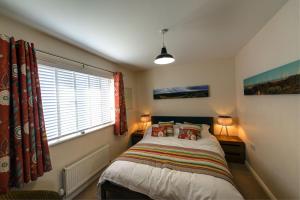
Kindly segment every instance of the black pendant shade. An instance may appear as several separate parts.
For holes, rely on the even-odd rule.
[[[167,53],[167,51],[166,47],[163,47],[161,50],[161,54],[157,56],[155,60],[166,57],[167,58],[173,58],[173,56]]]
[[[168,54],[167,50],[164,43],[164,34],[169,30],[167,29],[163,29],[162,31],[161,29],[162,36],[163,34],[163,46],[161,50],[161,54],[156,57],[154,61],[155,64],[169,64],[175,61],[174,57],[170,54]]]

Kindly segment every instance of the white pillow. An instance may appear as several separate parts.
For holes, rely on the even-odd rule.
[[[191,127],[197,129],[202,130],[202,127],[198,125],[194,124],[182,124],[179,126],[183,128],[186,127]]]
[[[166,121],[162,122],[164,121],[159,121],[158,124],[165,123],[170,123],[174,124],[174,121]]]
[[[179,123],[175,123],[177,124],[173,125],[174,131],[174,136],[177,137],[178,137],[180,130],[180,126],[183,124]]]
[[[173,125],[174,131],[174,135],[176,138],[179,134],[180,124],[177,123]]]
[[[207,130],[209,133],[210,126],[206,124],[202,124],[202,130]]]
[[[202,124],[202,129],[201,133],[202,137],[207,137],[211,136],[211,133],[209,132],[210,126],[206,124]]]
[[[145,136],[150,134],[151,136],[152,131],[152,127],[159,127],[159,125],[157,124],[153,124],[147,128],[144,133],[144,138]]]

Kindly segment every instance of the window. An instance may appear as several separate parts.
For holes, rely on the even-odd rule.
[[[112,79],[85,74],[67,70],[47,66],[43,65],[39,65],[39,74],[43,107],[46,130],[49,141],[80,132],[83,133],[87,129],[113,122],[114,118],[113,82]]]

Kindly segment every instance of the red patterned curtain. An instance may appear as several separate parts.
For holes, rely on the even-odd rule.
[[[113,76],[114,78],[114,87],[115,107],[115,120],[114,131],[115,135],[121,135],[125,134],[128,130],[127,125],[126,113],[125,98],[124,89],[123,76],[121,72],[115,72]]]
[[[8,191],[10,187],[22,187],[24,183],[27,183],[43,175],[43,173],[52,169],[50,159],[48,144],[45,129],[43,114],[39,81],[37,65],[35,52],[33,44],[20,40],[15,42],[14,38],[10,38],[0,34],[0,193],[4,193]]]

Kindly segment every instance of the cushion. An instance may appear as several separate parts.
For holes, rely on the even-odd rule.
[[[167,135],[165,127],[158,127],[154,126],[153,128],[152,126],[152,131],[151,136],[156,137],[166,137]]]
[[[183,139],[192,140],[196,140],[201,137],[201,130],[199,126],[191,125],[181,125],[179,131],[179,133],[178,138]]]
[[[210,126],[206,124],[195,124],[187,122],[184,122],[184,124],[196,125],[201,127],[201,137],[204,137],[202,136],[206,137],[211,135],[210,130],[209,132]]]
[[[167,122],[159,122],[159,127],[163,127],[165,129],[167,136],[173,136],[174,134],[174,126],[173,128],[174,124],[174,121],[171,121]]]

